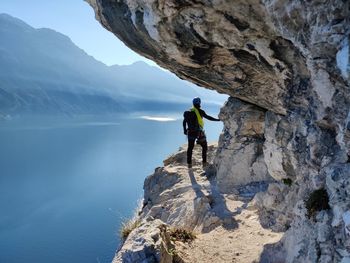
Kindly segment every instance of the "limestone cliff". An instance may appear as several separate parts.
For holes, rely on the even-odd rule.
[[[350,208],[350,115],[349,111],[350,101],[349,85],[350,77],[349,50],[350,20],[350,2],[345,0],[320,0],[308,1],[286,0],[202,0],[196,1],[180,0],[88,0],[95,10],[97,19],[132,49],[149,58],[183,78],[208,88],[231,95],[220,116],[225,125],[214,160],[213,175],[217,179],[217,190],[224,194],[239,191],[240,187],[260,182],[270,183],[266,191],[258,193],[254,198],[255,204],[259,209],[260,220],[263,225],[277,231],[286,231],[282,240],[270,249],[278,248],[278,252],[269,257],[270,262],[350,262],[349,212]],[[173,212],[165,218],[172,217]]]

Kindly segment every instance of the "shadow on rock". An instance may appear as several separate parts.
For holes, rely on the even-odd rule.
[[[260,256],[259,263],[285,263],[286,261],[285,253],[283,248],[281,242],[276,242],[278,243],[268,244],[264,245],[264,247],[263,251]]]
[[[195,193],[197,198],[201,198],[205,196],[206,195],[202,192],[201,187],[196,180],[194,173],[192,169],[189,169],[189,172],[188,172],[192,187]]]
[[[224,197],[217,189],[216,181],[212,176],[208,176],[210,184],[210,195],[205,195],[202,190],[201,186],[197,183],[196,179],[192,170],[190,169],[188,174],[191,182],[192,186],[197,198],[207,198],[210,206],[210,210],[213,214],[220,222],[220,224],[214,223],[203,229],[203,232],[209,232],[218,226],[221,225],[226,229],[230,230],[234,229],[238,227],[238,223],[235,221],[234,217],[238,212],[239,208],[236,212],[231,212],[226,205],[226,201]],[[242,207],[240,211],[243,209]]]
[[[243,209],[243,207],[241,209],[237,208],[234,212],[230,211],[228,207],[227,206],[225,197],[218,191],[217,183],[215,179],[216,178],[211,177],[210,181],[209,179],[210,185],[210,190],[212,194],[212,198],[213,200],[212,205],[212,209],[218,217],[222,220],[223,224],[223,227],[228,230],[230,230],[234,229],[238,227],[238,223],[235,221],[234,216],[240,213]],[[243,206],[244,206],[248,205],[245,202]]]

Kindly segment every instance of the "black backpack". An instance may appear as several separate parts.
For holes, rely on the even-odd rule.
[[[191,131],[200,131],[199,126],[196,114],[193,111],[189,110],[187,111],[185,111],[183,115],[188,127],[188,130]]]

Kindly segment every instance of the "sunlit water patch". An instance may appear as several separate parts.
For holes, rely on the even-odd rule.
[[[149,120],[153,121],[164,122],[175,121],[178,119],[170,117],[153,116],[140,116],[141,119]]]

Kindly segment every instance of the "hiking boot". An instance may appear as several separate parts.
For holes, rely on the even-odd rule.
[[[188,166],[187,164],[188,168],[192,168],[192,164],[188,164]]]

